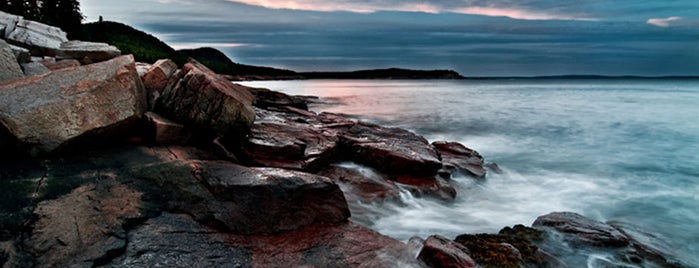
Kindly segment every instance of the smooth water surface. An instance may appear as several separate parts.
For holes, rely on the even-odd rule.
[[[365,205],[367,210],[353,211],[353,218],[386,235],[405,240],[413,236],[427,237],[432,234],[440,234],[452,238],[461,233],[496,232],[506,226],[517,224],[529,225],[539,216],[555,211],[573,211],[601,221],[620,221],[658,235],[665,241],[657,246],[669,249],[680,259],[690,265],[699,266],[699,80],[669,80],[474,80],[447,81],[429,80],[326,80],[247,82],[249,86],[264,87],[296,95],[315,95],[332,104],[313,106],[312,110],[347,114],[384,125],[403,127],[424,136],[431,141],[442,140],[457,141],[480,152],[488,162],[495,162],[505,171],[501,174],[489,173],[485,180],[480,181],[464,177],[455,178],[458,196],[454,203],[448,203],[405,196],[401,203]]]

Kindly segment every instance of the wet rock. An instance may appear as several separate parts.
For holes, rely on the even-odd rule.
[[[187,212],[194,216],[198,221],[220,226],[236,233],[247,234],[272,233],[294,229],[317,222],[327,222],[332,223],[342,221],[349,217],[349,211],[345,200],[339,187],[327,178],[306,173],[274,168],[249,168],[223,161],[175,161],[142,167],[133,171],[135,177],[155,183],[168,194],[169,207]]]
[[[226,234],[200,225],[188,216],[168,213],[164,213],[160,216],[149,220],[128,233],[128,244],[125,249],[124,254],[107,265],[111,267],[252,267],[253,260],[251,250],[244,247],[229,246],[226,241]]]
[[[191,126],[204,129],[210,129],[223,134],[235,137],[241,137],[248,133],[255,118],[255,113],[252,107],[253,97],[248,90],[242,90],[196,61],[192,61],[184,65],[182,71],[172,77],[172,85],[163,90],[161,97],[157,100],[154,111],[166,117]]]
[[[331,165],[320,171],[318,175],[330,178],[342,188],[346,198],[349,203],[360,202],[368,203],[379,202],[385,200],[389,200],[398,198],[400,194],[400,188],[386,176],[376,172],[368,168],[357,167],[355,168],[338,165]]]
[[[176,72],[178,67],[176,63],[169,59],[161,59],[148,68],[148,69],[141,77],[146,90],[147,91],[149,107],[152,109],[154,105],[156,100],[167,85],[169,80]]]
[[[370,166],[388,174],[434,175],[441,166],[438,154],[436,151],[424,138],[404,129],[396,128],[387,128],[367,123],[360,122],[351,127],[349,130],[341,134],[341,140],[352,160],[356,162]]]
[[[45,74],[51,72],[51,70],[45,66],[45,65],[39,62],[27,62],[29,63],[25,63],[21,64],[21,67],[25,76],[32,76]]]
[[[146,112],[144,116],[148,124],[148,128],[147,139],[152,143],[160,145],[175,144],[188,144],[193,137],[192,130],[181,124],[169,120],[153,112]]]
[[[335,224],[316,224],[300,228],[293,231],[269,235],[238,236],[234,235],[228,237],[228,243],[233,246],[250,248],[253,252],[253,267],[422,267],[410,252],[406,244],[346,221]]]
[[[127,221],[142,218],[140,197],[143,193],[129,189],[126,185],[119,184],[111,178],[106,178],[111,182],[101,182],[97,184],[88,184],[77,188],[70,193],[55,200],[49,200],[39,203],[35,211],[38,219],[34,225],[31,235],[24,243],[29,253],[36,257],[37,266],[45,267],[93,266],[115,254],[123,251],[126,246],[126,234],[123,227]]]
[[[121,51],[114,46],[104,43],[91,42],[71,40],[71,41],[62,42],[56,52],[56,57],[62,59],[77,59],[86,64],[108,60],[121,55]]]
[[[416,196],[427,196],[443,200],[453,200],[457,194],[456,189],[446,180],[438,176],[422,176],[400,175],[393,175],[389,177],[403,188],[409,191]]]
[[[328,135],[322,129],[316,128],[307,124],[299,124],[291,122],[283,123],[261,121],[254,124],[251,130],[251,134],[243,146],[243,154],[255,165],[301,170],[315,171],[335,160],[338,143],[338,138],[334,136]]]
[[[67,41],[67,34],[59,28],[51,26],[41,23],[25,19],[21,17],[2,12],[0,15],[0,20],[5,26],[5,36],[7,41],[13,44],[29,49],[33,55],[53,55],[63,42]]]
[[[255,99],[254,106],[261,108],[278,107],[287,106],[296,108],[304,110],[308,110],[307,99],[299,96],[292,96],[279,92],[263,88],[255,88],[249,87],[248,90],[254,95]]]
[[[424,241],[424,245],[417,258],[422,261],[430,267],[479,267],[469,255],[469,249],[462,245],[439,235],[434,235],[429,237]]]
[[[60,147],[81,146],[78,138],[89,134],[98,137],[113,136],[140,119],[145,110],[145,99],[141,82],[136,73],[132,56],[122,56],[106,62],[69,69],[54,71],[45,75],[22,78],[0,85],[0,128],[5,129],[24,145],[31,155],[40,155],[53,152]],[[99,139],[92,137],[91,141],[95,142]]]
[[[541,241],[543,235],[540,231],[520,225],[517,225],[512,228],[506,227],[497,234],[477,234],[473,235],[469,234],[460,235],[454,240],[470,250],[470,256],[479,264],[485,267],[510,267],[514,268],[525,267],[548,267],[549,262],[539,256],[543,255],[536,245],[536,242]]]
[[[474,150],[470,149],[459,143],[455,142],[438,141],[431,143],[438,151],[442,161],[443,169],[450,174],[457,170],[478,178],[483,178],[486,174],[483,157],[479,153]]]
[[[538,217],[535,221],[532,226],[539,229],[551,228],[564,235],[566,240],[576,243],[581,243],[601,247],[621,247],[629,245],[629,238],[617,229],[610,225],[590,219],[576,213],[568,212],[554,212],[549,214]]]
[[[0,39],[0,82],[4,81],[11,80],[18,78],[25,76],[24,75],[20,66],[11,47],[4,41]]]

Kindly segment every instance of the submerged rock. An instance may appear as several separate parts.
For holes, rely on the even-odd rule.
[[[28,77],[11,81],[0,85],[0,128],[4,128],[20,142],[31,155],[40,155],[52,152],[86,134],[96,135],[102,137],[117,135],[120,129],[138,121],[145,110],[145,101],[142,84],[136,73],[132,56],[123,56],[109,61],[91,65],[54,71],[45,75]],[[97,139],[92,137],[91,142],[96,143]]]

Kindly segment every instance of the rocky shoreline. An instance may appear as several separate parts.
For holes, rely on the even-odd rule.
[[[478,180],[487,179],[487,169],[479,153],[455,142],[430,142],[413,132],[354,120],[342,115],[309,111],[308,104],[318,99],[306,96],[290,96],[279,92],[234,84],[193,59],[181,68],[167,58],[152,64],[135,62],[130,55],[120,56],[118,50],[107,44],[68,41],[61,30],[2,12],[0,22],[4,41],[0,41],[1,72],[0,91],[0,178],[0,264],[4,267],[186,267],[577,267],[560,259],[569,253],[550,246],[561,244],[574,251],[604,251],[621,264],[683,268],[661,251],[643,243],[649,235],[631,231],[622,224],[596,222],[574,213],[553,213],[538,218],[531,227],[504,228],[499,234],[462,235],[453,240],[439,236],[400,242],[352,222],[350,208],[354,202],[393,202],[404,188],[425,198],[438,198],[448,202],[458,194],[450,181],[455,171]],[[368,174],[341,165],[350,161],[374,171]]]

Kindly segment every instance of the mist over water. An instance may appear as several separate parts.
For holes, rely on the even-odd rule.
[[[530,225],[538,216],[555,211],[572,211],[600,221],[617,221],[660,236],[659,247],[666,247],[687,264],[699,266],[699,80],[481,80],[477,81],[399,80],[312,80],[308,81],[273,81],[244,83],[249,86],[270,88],[290,94],[320,96],[326,104],[313,105],[312,110],[346,114],[384,125],[402,127],[424,136],[430,141],[443,140],[456,141],[480,152],[488,162],[495,162],[504,170],[502,174],[489,173],[485,181],[457,175],[454,179],[458,194],[453,203],[414,197],[405,192],[400,202],[377,204],[352,204],[353,220],[394,238],[405,240],[413,236],[427,237],[432,234],[440,234],[451,238],[464,233],[496,232],[506,226],[517,224]]]

